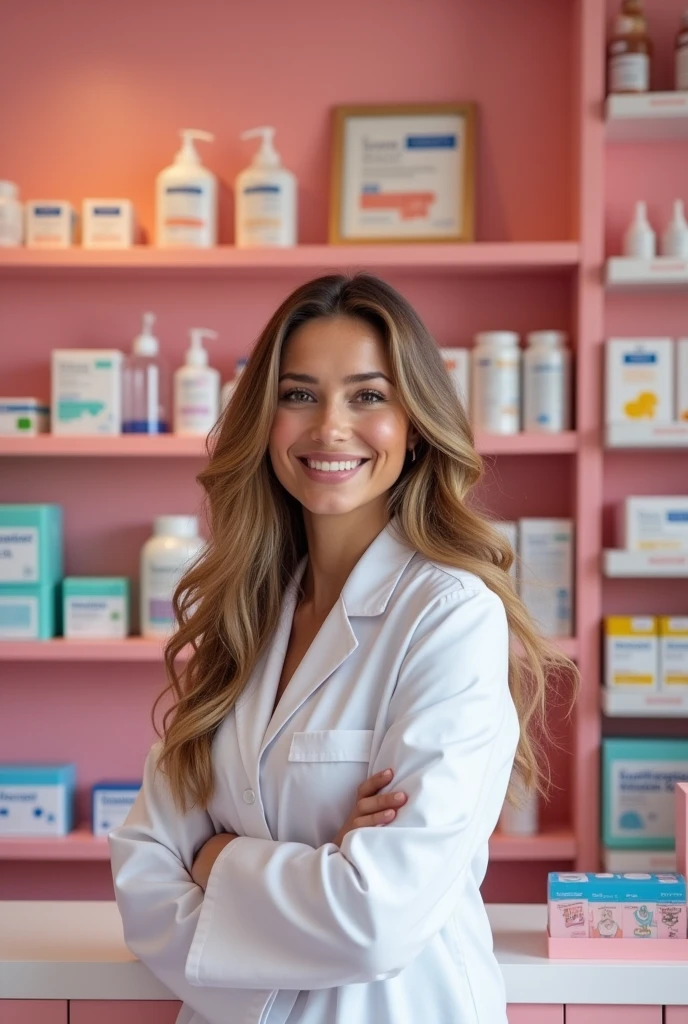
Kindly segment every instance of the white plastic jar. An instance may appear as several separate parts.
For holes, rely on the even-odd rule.
[[[567,347],[568,335],[561,330],[532,331],[527,335],[528,347],[523,357],[524,381],[524,429],[528,431],[554,433],[570,429],[570,353]]]
[[[518,333],[509,331],[491,331],[475,334],[475,346],[472,352],[472,382],[471,393],[473,426],[475,430],[498,434],[514,434],[520,431],[520,396],[521,354]]]
[[[539,829],[539,804],[538,793],[536,789],[527,789],[519,774],[513,773],[511,783],[511,793],[517,802],[517,806],[505,801],[499,820],[499,830],[503,835],[522,836],[532,836],[537,834]]]
[[[23,239],[23,216],[22,205],[18,198],[19,190],[15,183],[8,181],[0,181],[0,247],[13,247],[22,245]]]
[[[175,630],[175,624],[172,603],[173,594],[184,572],[188,570],[203,548],[205,543],[198,533],[198,520],[196,516],[165,515],[155,518],[153,535],[144,545],[141,552],[140,603],[141,634],[145,637],[167,637]]]

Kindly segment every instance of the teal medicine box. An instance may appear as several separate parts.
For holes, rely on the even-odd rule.
[[[58,584],[34,585],[7,585],[0,583],[0,641],[50,639],[59,633]]]
[[[612,738],[603,740],[602,749],[603,784],[602,817],[602,843],[611,849],[671,849],[675,846],[674,821],[674,787],[677,782],[688,782],[688,740],[674,739],[623,739]]]
[[[66,835],[74,826],[74,802],[76,786],[76,769],[74,764],[50,765],[12,765],[0,764],[0,835],[27,836],[51,836]]]
[[[62,604],[64,635],[70,639],[125,639],[129,631],[129,580],[124,577],[66,577],[62,586]]]
[[[55,584],[62,578],[62,544],[63,522],[61,506],[48,504],[40,505],[7,504],[0,506],[0,585]]]

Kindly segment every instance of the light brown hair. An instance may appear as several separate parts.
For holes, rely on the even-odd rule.
[[[474,573],[504,601],[511,637],[509,684],[522,729],[515,765],[526,786],[543,787],[547,774],[538,750],[550,673],[559,669],[575,680],[577,670],[552,642],[539,634],[508,576],[514,555],[508,541],[470,501],[470,493],[483,474],[482,459],[474,447],[472,429],[433,339],[409,303],[387,283],[367,273],[349,277],[330,274],[300,286],[282,304],[262,331],[225,413],[210,440],[208,464],[197,479],[205,490],[212,537],[201,559],[183,577],[173,599],[178,628],[165,647],[168,684],[152,710],[166,694],[174,698],[163,719],[163,743],[158,765],[168,778],[175,805],[181,812],[195,804],[206,808],[213,792],[212,741],[218,728],[235,703],[276,626],[284,590],[307,549],[301,505],[278,482],[269,459],[268,442],[277,406],[280,357],[285,342],[300,325],[315,318],[356,317],[373,326],[386,347],[398,395],[420,437],[413,463],[409,458],[388,497],[388,508],[409,544],[429,559]],[[186,648],[191,654],[184,664],[178,660]]]

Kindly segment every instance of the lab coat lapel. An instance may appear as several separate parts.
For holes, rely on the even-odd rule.
[[[359,645],[348,618],[342,596],[340,596],[319,631],[291,679],[279,702],[266,731],[261,746],[261,753],[299,708],[347,658]],[[277,688],[271,684],[266,688],[271,694],[271,707]],[[277,674],[279,679],[286,649],[286,645]]]

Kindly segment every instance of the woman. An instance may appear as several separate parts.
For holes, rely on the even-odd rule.
[[[259,339],[218,431],[208,466],[198,477],[207,492],[212,536],[203,558],[183,577],[175,601],[179,629],[167,645],[166,662],[174,704],[164,717],[164,737],[148,755],[142,790],[124,826],[110,835],[114,882],[128,946],[183,1003],[180,1024],[506,1024],[505,995],[479,890],[488,861],[488,842],[503,804],[514,762],[527,786],[539,781],[531,730],[544,705],[546,672],[568,663],[536,632],[510,584],[511,550],[498,532],[466,500],[482,471],[470,428],[434,342],[407,301],[372,275],[322,277],[297,289],[275,313]],[[181,672],[175,659],[188,644],[192,655]],[[510,633],[522,654],[510,651]]]

